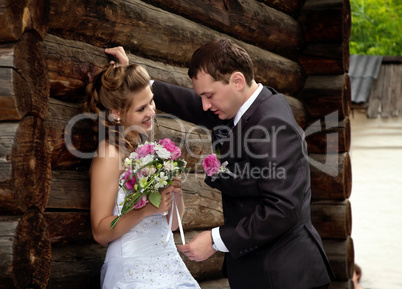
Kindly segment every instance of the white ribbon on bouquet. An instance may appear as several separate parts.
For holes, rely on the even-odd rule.
[[[174,208],[175,209],[177,216],[178,223],[179,227],[182,244],[184,245],[185,243],[184,233],[179,212],[178,207],[175,200],[174,195],[172,192],[172,205],[169,220],[169,230],[170,230],[171,230],[172,222],[174,212]],[[170,235],[170,231],[168,232],[167,236],[166,241],[167,243],[169,239],[171,234]]]

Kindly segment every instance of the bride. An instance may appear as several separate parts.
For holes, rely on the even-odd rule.
[[[83,110],[88,113],[96,114],[98,128],[105,131],[105,138],[100,140],[95,156],[92,161],[90,172],[91,186],[91,198],[90,209],[92,233],[95,241],[102,245],[108,245],[106,256],[101,272],[101,285],[102,289],[123,288],[147,288],[151,289],[164,288],[200,288],[198,284],[187,269],[178,252],[173,240],[172,231],[178,228],[178,215],[174,214],[170,229],[167,221],[170,216],[163,213],[167,211],[171,213],[172,198],[176,201],[180,217],[183,215],[184,209],[180,179],[176,178],[172,184],[160,191],[162,199],[159,209],[150,203],[141,208],[133,210],[122,216],[113,229],[109,227],[121,209],[120,205],[124,199],[124,191],[120,187],[123,177],[122,160],[135,149],[143,137],[152,130],[154,124],[155,106],[150,85],[150,77],[144,68],[139,65],[118,66],[113,64],[104,68],[87,87],[87,98],[83,105]]]

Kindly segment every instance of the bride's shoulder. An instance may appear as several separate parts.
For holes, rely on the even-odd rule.
[[[118,158],[120,153],[118,148],[114,145],[110,144],[108,141],[102,140],[99,144],[94,156],[94,158],[112,158],[110,159]]]
[[[115,146],[111,144],[106,141],[101,141],[99,144],[97,149],[92,160],[91,167],[91,173],[94,169],[99,170],[97,169],[106,170],[119,170],[119,167],[121,162],[121,158],[119,150]]]

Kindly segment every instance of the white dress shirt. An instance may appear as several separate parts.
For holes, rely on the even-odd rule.
[[[254,93],[251,96],[240,108],[234,118],[234,126],[237,125],[237,124],[242,116],[249,108],[253,103],[262,90],[264,86],[260,83],[259,82],[258,87]],[[225,252],[229,252],[229,251],[224,243],[221,238],[219,230],[219,227],[216,227],[212,229],[212,238],[218,251]]]

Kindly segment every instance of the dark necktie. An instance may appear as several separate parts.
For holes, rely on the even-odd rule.
[[[215,138],[219,143],[221,146],[225,140],[227,140],[234,126],[234,121],[233,119],[226,125],[218,126],[218,128],[213,129],[213,133],[215,137]]]

